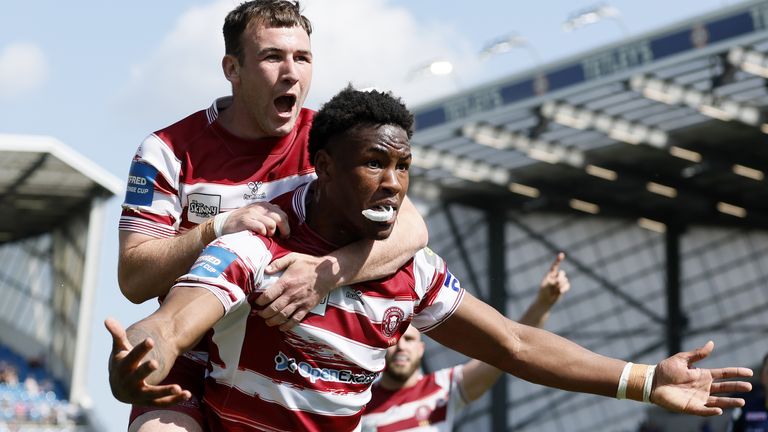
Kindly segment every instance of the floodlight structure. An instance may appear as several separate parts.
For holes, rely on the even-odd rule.
[[[516,48],[525,48],[529,53],[534,62],[538,64],[540,61],[540,57],[538,53],[526,38],[515,33],[511,33],[489,41],[482,49],[479,55],[481,60],[484,60],[494,56],[506,53]]]
[[[571,13],[566,21],[562,25],[563,31],[570,32],[601,21],[605,19],[610,19],[617,23],[624,35],[629,34],[628,30],[620,18],[620,13],[618,9],[605,3],[599,3],[599,4]]]

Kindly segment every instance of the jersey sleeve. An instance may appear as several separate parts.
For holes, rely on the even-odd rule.
[[[455,413],[464,408],[469,402],[463,391],[463,365],[458,365],[450,368],[450,386],[449,403],[454,411]]]
[[[224,307],[226,315],[240,305],[246,303],[248,296],[260,288],[264,278],[264,270],[271,260],[273,256],[261,238],[248,230],[220,237],[205,248],[187,274],[177,279],[176,283],[172,289],[177,289],[185,287],[195,287],[207,289],[217,297]]]
[[[178,233],[182,209],[179,191],[181,163],[171,148],[154,134],[146,138],[139,147],[132,161],[127,182],[125,199],[122,205],[122,212],[119,226],[119,230],[136,232],[157,238],[166,238],[174,236]]]
[[[426,332],[436,327],[453,314],[458,307],[464,295],[464,291],[459,282],[450,272],[447,268],[444,260],[428,248],[424,248],[414,256],[414,264],[415,290],[418,298],[415,306],[412,324],[422,332]]]

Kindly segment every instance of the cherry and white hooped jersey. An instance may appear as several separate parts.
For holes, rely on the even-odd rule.
[[[335,289],[295,328],[285,333],[266,325],[264,320],[253,313],[248,300],[258,296],[277,276],[265,276],[263,270],[270,261],[293,251],[317,255],[324,254],[337,248],[321,238],[305,224],[304,200],[308,189],[306,185],[275,200],[289,215],[291,234],[289,239],[265,238],[247,231],[223,236],[209,245],[202,253],[188,274],[179,279],[173,289],[201,286],[216,295],[225,309],[225,316],[214,326],[209,346],[209,375],[206,380],[204,403],[210,430],[225,431],[257,430],[268,431],[358,431],[360,417],[371,396],[371,385],[384,368],[386,348],[396,343],[411,322],[422,331],[434,328],[451,315],[460,304],[464,291],[447,270],[442,259],[427,249],[418,252],[411,261],[389,278]]]
[[[284,137],[249,140],[236,137],[224,129],[217,121],[219,110],[227,107],[231,102],[231,97],[217,99],[208,109],[199,111],[147,137],[138,148],[131,165],[119,228],[159,238],[171,237],[190,229],[221,212],[233,210],[258,201],[268,201],[314,179],[314,169],[309,162],[307,140],[314,112],[307,109],[302,110],[291,133]]]
[[[372,388],[372,399],[366,408],[361,422],[362,432],[392,432],[401,431],[424,432],[451,432],[457,413],[468,403],[461,390],[463,364],[450,368],[442,369],[430,374],[425,375],[413,386],[392,391],[383,388],[376,383]]]

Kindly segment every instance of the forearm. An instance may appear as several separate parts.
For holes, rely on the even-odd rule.
[[[428,333],[440,343],[471,357],[481,360],[527,381],[571,391],[585,392],[607,396],[615,396],[623,366],[626,362],[596,354],[552,333],[510,321],[493,309],[466,293],[465,298],[452,318]]]
[[[188,271],[205,246],[216,237],[209,223],[204,223],[179,236],[162,239],[156,239],[125,231],[120,231],[120,254],[118,266],[118,279],[121,290],[125,297],[135,303],[140,303],[152,298],[167,294],[176,279]]]
[[[393,232],[387,239],[378,241],[368,241],[364,240],[353,243],[337,250],[327,255],[338,272],[338,279],[337,286],[348,285],[382,278],[393,274],[412,258],[416,253],[427,245],[428,239],[428,232],[425,224],[417,210],[406,196],[400,211]]]

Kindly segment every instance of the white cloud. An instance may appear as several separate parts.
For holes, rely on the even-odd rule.
[[[33,92],[41,88],[47,80],[49,74],[47,61],[43,50],[35,44],[31,43],[18,42],[6,45],[0,52],[0,99],[9,99]]]
[[[456,91],[458,81],[447,77],[408,77],[414,67],[435,59],[449,59],[456,65],[459,73],[470,73],[476,64],[467,43],[449,29],[418,23],[406,9],[393,6],[385,0],[305,0],[302,4],[305,14],[313,23],[312,43],[315,61],[313,82],[307,105],[315,109],[349,82],[361,87],[373,86],[393,91],[411,104],[425,101]],[[161,126],[208,105],[216,97],[230,93],[229,85],[222,75],[220,61],[224,50],[221,29],[224,17],[233,5],[232,0],[220,0],[206,6],[190,9],[179,18],[170,32],[144,62],[131,68],[131,81],[119,99],[120,112],[144,124]]]
[[[469,46],[469,42],[449,28],[417,22],[407,9],[396,7],[383,0],[335,0],[331,2],[320,0],[305,1],[307,15],[314,24],[312,39],[315,60],[314,77],[308,105],[316,107],[350,82],[359,87],[374,86],[383,89],[391,90],[411,104],[424,102],[457,91],[460,85],[457,76],[425,76],[412,73],[414,69],[428,62],[440,59],[450,60],[456,67],[453,74],[469,74],[478,66]]]
[[[207,107],[214,98],[229,93],[229,85],[222,73],[220,65],[224,50],[224,45],[221,29],[225,15],[232,7],[232,0],[220,0],[208,5],[191,8],[177,20],[170,31],[153,51],[147,53],[147,59],[130,69],[130,81],[118,96],[117,107],[121,114],[140,124],[161,127],[197,110]]]

